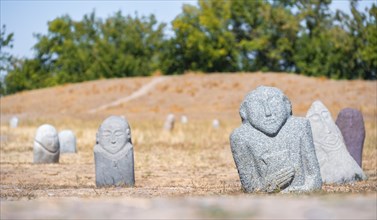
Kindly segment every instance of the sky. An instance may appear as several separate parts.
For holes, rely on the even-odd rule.
[[[134,15],[136,11],[139,16],[154,14],[158,22],[164,22],[168,24],[180,13],[183,4],[197,5],[197,0],[105,0],[96,0],[94,1],[88,0],[0,0],[0,21],[1,27],[6,24],[6,33],[14,33],[13,48],[8,51],[13,55],[19,58],[31,58],[33,54],[32,46],[37,42],[34,34],[38,33],[47,34],[47,23],[57,17],[64,15],[68,15],[74,20],[81,20],[85,14],[88,14],[95,10],[96,16],[105,19],[121,9],[123,15],[129,14]],[[343,10],[344,12],[349,13],[349,2],[346,0],[334,0],[330,9],[334,11],[337,9]],[[359,5],[360,10],[371,6],[376,0],[363,0]],[[169,24],[168,28],[172,27]]]

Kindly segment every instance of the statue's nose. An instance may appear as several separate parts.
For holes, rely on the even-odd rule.
[[[270,108],[268,104],[265,104],[264,108],[265,112],[265,116],[268,117],[270,117],[272,115],[271,112]]]

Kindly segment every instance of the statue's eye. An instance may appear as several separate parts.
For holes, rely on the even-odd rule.
[[[124,135],[124,133],[119,131],[117,131],[116,133],[115,131],[115,136],[118,137],[120,137]]]
[[[310,119],[313,121],[319,121],[320,120],[320,116],[317,114],[313,114],[315,115],[310,116]]]
[[[103,131],[105,132],[102,132],[102,136],[105,138],[107,138],[111,136],[111,133],[107,131]]]
[[[327,111],[323,111],[321,114],[324,119],[329,119],[330,117],[330,113]]]
[[[270,98],[269,98],[268,102],[271,107],[276,107],[280,105],[280,103],[281,99],[277,97],[272,97]]]

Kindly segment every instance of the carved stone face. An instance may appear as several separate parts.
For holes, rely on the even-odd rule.
[[[130,131],[129,126],[125,119],[122,118],[117,116],[111,116],[105,120],[102,124],[99,129],[98,138],[98,142],[102,147],[104,149],[109,152],[109,153],[114,154],[120,151],[126,144],[126,143],[130,141],[129,139]]]
[[[318,101],[314,101],[307,113],[306,117],[309,119],[312,129],[313,139],[316,143],[320,143],[323,147],[327,149],[332,150],[338,149],[341,145],[340,146],[341,136],[339,130],[334,122],[328,109],[324,106],[322,102]]]
[[[59,148],[59,144],[58,135],[56,130],[53,126],[46,124],[44,124],[37,129],[37,133],[35,139],[38,142],[47,150],[53,153],[57,151]]]
[[[244,101],[241,105],[240,112],[241,117],[244,122],[247,121],[255,128],[259,130],[269,136],[275,136],[279,131],[284,124],[291,113],[291,106],[290,102],[286,96],[277,88],[261,86],[249,93],[246,97]]]

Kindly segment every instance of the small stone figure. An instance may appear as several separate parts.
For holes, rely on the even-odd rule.
[[[111,116],[104,120],[98,130],[97,137],[97,142],[94,148],[95,169],[96,177],[96,187],[105,186],[134,186],[135,182],[134,173],[134,162],[133,147],[131,139],[131,132],[130,127],[127,121],[121,117],[115,116]]]
[[[11,118],[9,122],[10,123],[10,127],[13,128],[17,128],[18,126],[19,119],[15,116]]]
[[[181,123],[183,124],[187,124],[188,123],[188,119],[187,116],[183,115],[181,117]]]
[[[60,152],[61,153],[75,153],[77,152],[76,145],[76,138],[74,134],[71,130],[64,130],[60,132],[59,133]]]
[[[60,154],[59,147],[58,133],[54,127],[48,124],[45,124],[40,126],[37,130],[36,135],[34,141],[33,154],[34,152],[34,158],[33,162],[36,163],[58,163]]]
[[[352,157],[353,157],[360,167],[362,167],[362,156],[363,148],[365,137],[365,129],[363,117],[361,112],[355,109],[349,108],[345,108],[340,111],[338,115],[336,120],[336,124],[340,130],[344,140],[347,149]]]
[[[336,183],[338,184],[367,179],[361,168],[351,156],[347,150],[341,133],[339,129],[334,122],[328,109],[319,101],[314,101],[307,113],[306,117],[310,120],[314,143],[317,156],[320,166],[320,170],[323,182],[328,183]]]
[[[220,127],[220,123],[218,119],[214,119],[212,123],[212,127],[215,129],[218,129]]]
[[[230,142],[234,160],[239,174],[242,187],[246,192],[254,192],[258,191],[267,192],[308,192],[321,189],[322,184],[318,162],[316,156],[309,122],[306,118],[296,117],[292,116],[291,104],[288,98],[279,89],[272,87],[261,86],[247,94],[240,107],[240,114],[242,121],[242,125],[234,130],[230,137]]]
[[[164,130],[168,131],[172,131],[174,128],[175,118],[174,114],[169,114],[166,119],[164,125]]]

